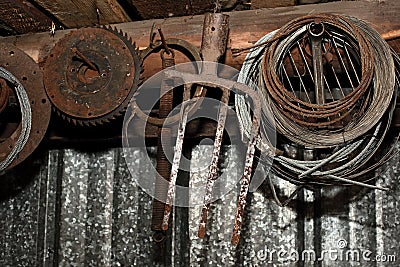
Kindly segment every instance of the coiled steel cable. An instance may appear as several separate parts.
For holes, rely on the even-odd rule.
[[[351,20],[343,16],[329,15],[316,15],[300,18],[288,24],[278,31],[274,37],[279,36],[285,37],[271,42],[265,51],[261,72],[263,76],[264,83],[258,84],[271,107],[275,117],[277,130],[291,140],[301,145],[313,147],[328,147],[352,140],[368,132],[381,118],[391,102],[394,89],[395,77],[394,64],[390,48],[383,40],[377,32],[363,24],[361,28],[356,23],[356,19]],[[283,54],[287,49],[293,35],[304,33],[306,25],[315,20],[316,18],[343,31],[358,42],[362,74],[359,84],[352,92],[341,99],[321,105],[306,102],[291,94],[284,86],[276,72]],[[310,129],[309,126],[326,126],[334,123],[346,117],[361,97],[364,97],[363,106],[358,115],[354,117],[352,122],[344,126],[341,131],[325,129]],[[299,117],[311,119],[315,118],[328,120],[320,122],[312,122],[306,119],[299,119]],[[384,79],[381,78],[383,69],[386,73]],[[332,116],[336,119],[329,120]]]
[[[0,174],[7,169],[7,168],[13,161],[18,155],[18,154],[24,147],[29,138],[30,133],[31,129],[31,121],[32,119],[31,108],[28,95],[27,94],[24,87],[18,79],[11,73],[7,70],[0,66],[0,78],[4,79],[15,87],[15,92],[17,96],[19,102],[21,113],[21,131],[15,145],[7,156],[0,164]]]
[[[277,31],[277,30],[266,35],[256,42],[255,46],[246,57],[243,64],[240,72],[236,81],[246,84],[255,90],[259,90],[258,85],[259,82],[257,78],[259,77],[260,66],[263,56],[264,47],[258,45],[264,43],[272,38]],[[244,95],[236,94],[235,97],[235,105],[241,134],[243,140],[250,137],[250,131],[252,123],[250,107],[248,105]],[[266,104],[262,105],[261,123],[260,128],[260,134],[257,145],[258,148],[265,153],[270,153],[275,150],[272,146],[270,140],[268,140],[268,131],[272,129],[265,126],[271,123],[270,127],[274,128],[274,121],[271,117],[272,112]]]
[[[270,68],[266,70],[267,51],[273,43],[283,38],[289,39],[292,41],[307,29],[299,22],[312,21],[316,18],[326,18],[325,14],[298,19],[279,30],[269,34],[260,39],[246,57],[239,76],[237,80],[251,86],[253,81],[258,80],[257,86],[252,86],[256,90],[261,90],[268,100],[269,106],[277,120],[276,124],[278,131],[297,144],[315,147],[332,148],[332,153],[325,158],[317,160],[307,161],[293,159],[285,156],[276,156],[274,162],[270,159],[264,157],[259,161],[266,164],[272,164],[272,172],[278,176],[297,184],[311,183],[318,184],[355,184],[374,188],[378,187],[364,183],[370,180],[365,175],[383,164],[392,155],[393,149],[387,149],[386,154],[382,155],[380,160],[374,160],[373,157],[381,146],[391,121],[397,95],[399,75],[394,66],[394,61],[399,62],[397,57],[382,39],[379,34],[365,23],[354,18],[334,16],[332,17],[343,22],[355,33],[362,37],[371,48],[371,57],[374,62],[369,62],[366,66],[374,66],[372,76],[369,80],[371,85],[364,88],[359,87],[365,83],[360,81],[358,88],[340,100],[323,106],[333,106],[324,115],[341,105],[346,107],[341,111],[351,109],[345,103],[352,100],[351,94],[357,97],[357,91],[364,91],[364,107],[373,108],[369,115],[365,110],[362,118],[356,122],[349,123],[343,132],[328,132],[325,128],[322,132],[326,136],[326,132],[338,139],[334,142],[316,143],[321,141],[318,130],[311,130],[303,125],[295,124],[290,116],[284,116],[279,108],[273,105],[273,97],[268,94],[270,82],[262,75],[267,71],[271,72],[278,68],[277,64],[267,64]],[[248,136],[248,130],[249,113],[244,98],[236,95],[235,102],[243,136]],[[310,107],[310,112],[318,111],[314,105],[297,99],[289,93],[291,99],[301,102],[300,109],[304,107]],[[283,51],[288,51],[289,41],[279,47],[280,54],[278,58],[282,57]],[[359,55],[365,57],[365,49],[360,48]],[[298,127],[287,130],[285,123]],[[362,75],[369,74],[364,64]],[[351,129],[357,126],[361,128],[349,133]],[[279,79],[279,75],[275,73],[275,79]],[[266,46],[256,46],[260,44],[266,44]],[[291,34],[286,33],[289,28]],[[284,123],[278,120],[283,119]],[[349,34],[349,30],[344,32]],[[322,138],[322,142],[327,140]],[[294,106],[298,109],[299,105]]]

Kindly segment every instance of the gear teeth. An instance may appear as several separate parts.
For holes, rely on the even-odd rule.
[[[135,77],[132,85],[130,89],[131,91],[121,105],[107,114],[103,116],[91,119],[84,119],[68,116],[70,115],[64,113],[53,106],[56,113],[59,116],[64,120],[77,126],[87,127],[101,125],[108,123],[112,121],[126,112],[127,106],[131,100],[134,93],[137,89],[144,81],[143,72],[144,72],[143,65],[143,60],[140,55],[140,51],[136,44],[128,34],[120,29],[118,30],[116,26],[106,25],[100,25],[91,28],[96,28],[106,30],[118,36],[126,45],[134,58],[132,63],[135,69]],[[72,31],[65,36],[72,35],[73,31]]]
[[[135,42],[133,42],[132,37],[128,37],[127,33],[124,34],[122,30],[118,30],[115,26],[114,29],[112,27],[108,28],[115,34],[119,35],[119,36],[128,46],[133,56],[134,60],[137,60],[133,62],[135,69],[135,73],[136,71],[135,77],[137,74],[137,79],[135,79],[134,83],[130,89],[133,92],[127,96],[127,102],[120,106],[111,113],[114,115],[101,119],[100,121],[107,123],[124,114],[131,99],[133,95],[136,90],[144,80],[142,74],[144,70],[143,67],[143,61],[140,55],[140,51]]]
[[[77,121],[76,120],[69,117],[67,117],[67,121],[70,123],[71,123],[75,126],[77,126]]]

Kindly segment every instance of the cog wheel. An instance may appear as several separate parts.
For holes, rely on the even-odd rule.
[[[51,105],[48,99],[43,86],[43,75],[38,65],[25,53],[13,45],[6,43],[0,43],[0,66],[13,74],[24,87],[29,100],[31,111],[31,127],[28,140],[17,156],[6,169],[7,170],[16,166],[28,157],[37,147],[42,140],[47,130],[49,124],[51,113]],[[5,123],[0,129],[4,139],[0,144],[0,162],[4,160],[10,153],[16,145],[19,136],[22,128],[21,122],[15,127],[11,124]],[[11,96],[14,91],[14,85],[0,78],[1,82],[2,91],[7,90]]]
[[[103,28],[84,28],[73,31],[62,38],[49,53],[44,66],[44,83],[47,94],[57,113],[63,118],[77,125],[92,126],[105,123],[121,115],[125,110],[132,96],[138,87],[142,70],[142,61],[132,39],[115,28],[105,27]]]

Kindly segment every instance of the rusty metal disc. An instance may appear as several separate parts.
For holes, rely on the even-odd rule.
[[[44,66],[45,88],[50,100],[60,115],[68,120],[81,125],[93,125],[109,121],[119,115],[125,109],[132,95],[136,90],[140,81],[141,61],[135,47],[127,37],[115,29],[107,28],[86,28],[76,30],[67,35],[58,42],[50,52]]]
[[[25,89],[30,102],[32,118],[31,119],[31,129],[28,141],[18,155],[18,157],[9,165],[7,169],[14,167],[28,157],[36,148],[44,137],[50,120],[51,110],[51,105],[48,99],[43,86],[43,75],[37,64],[26,54],[23,51],[12,45],[4,43],[0,43],[0,66],[6,69],[10,72],[21,82]],[[10,136],[6,137],[4,141],[0,143],[0,161],[4,160],[13,148],[21,132],[21,122],[19,124]],[[12,85],[7,84],[7,90],[13,89]]]
[[[6,108],[8,103],[10,93],[10,89],[9,91],[6,81],[4,79],[0,79],[0,113]]]

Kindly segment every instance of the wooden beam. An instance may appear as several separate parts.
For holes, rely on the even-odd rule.
[[[323,4],[244,11],[230,13],[230,48],[241,48],[250,46],[265,34],[280,27],[292,19],[311,13],[338,13],[351,15],[366,21],[381,33],[389,32],[400,28],[400,21],[397,14],[400,10],[400,0],[387,0],[383,2],[335,2]],[[125,23],[114,25],[118,28],[128,33],[141,48],[148,46],[150,29],[154,23],[162,27],[165,37],[176,37],[184,39],[200,48],[203,20],[204,16],[193,16],[189,17],[171,18],[163,20],[156,20]],[[41,63],[57,41],[71,30],[57,31],[53,38],[48,32],[33,34],[0,38],[0,42],[12,43],[27,53],[37,62]],[[229,65],[239,68],[243,62],[245,53],[237,57],[228,54],[225,62]],[[157,57],[148,60],[150,64],[145,63],[146,74],[147,78],[161,67],[159,63],[153,64]],[[205,127],[200,127],[201,131],[197,133],[201,136],[212,136],[215,127],[210,124]],[[63,132],[50,134],[52,140],[56,142],[64,136]],[[389,41],[394,48],[399,48],[399,39]],[[396,110],[395,125],[400,127],[400,116]],[[149,126],[147,131],[151,137],[151,133],[156,131]],[[82,135],[75,139],[70,142],[82,141]],[[111,139],[119,140],[120,136],[115,136],[111,135]],[[116,127],[119,135],[121,128]]]
[[[395,30],[400,29],[400,21],[397,14],[400,10],[400,1],[396,0],[387,0],[380,2],[335,2],[320,4],[257,10],[239,11],[228,13],[230,16],[230,42],[229,46],[232,48],[241,48],[250,46],[256,42],[262,36],[278,28],[293,19],[307,14],[318,13],[337,13],[350,15],[366,21],[379,32],[383,33]],[[166,37],[176,37],[184,39],[196,46],[200,48],[203,19],[203,15],[197,16],[192,16],[123,23],[114,25],[119,29],[121,29],[130,35],[137,44],[144,49],[149,43],[149,34],[153,23],[161,27]],[[29,35],[7,37],[0,40],[1,41],[12,43],[23,50],[28,54],[37,62],[42,62],[44,58],[57,41],[71,30],[64,30],[62,31],[57,31],[53,38],[48,32]],[[229,53],[226,58],[226,63],[239,69],[246,53],[244,53],[236,57],[232,57]],[[156,69],[152,69],[146,68],[146,76],[151,75]],[[76,14],[69,15],[77,21],[82,18],[76,17]],[[57,2],[70,2],[62,0]],[[95,1],[87,1],[87,3],[92,3]],[[88,9],[87,4],[84,8]],[[44,2],[48,1],[39,0]]]
[[[186,0],[182,1],[170,0],[124,0],[134,9],[135,9],[142,19],[163,18],[197,14],[201,14],[208,11],[212,11],[214,7],[214,0]]]
[[[22,34],[32,32],[45,31],[49,31],[51,26],[51,20],[46,15],[33,5],[26,1],[18,0],[2,0],[0,3],[0,27],[4,28],[5,27],[7,28],[10,34]]]
[[[252,0],[251,3],[251,8],[253,9],[268,8],[283,7],[288,6],[292,6],[296,5],[296,0],[282,0],[278,1],[274,0]]]
[[[55,0],[51,1],[45,0],[33,0],[36,3],[56,17],[65,27],[70,28],[89,26],[100,24],[106,24],[130,21],[129,17],[121,7],[117,0]]]

